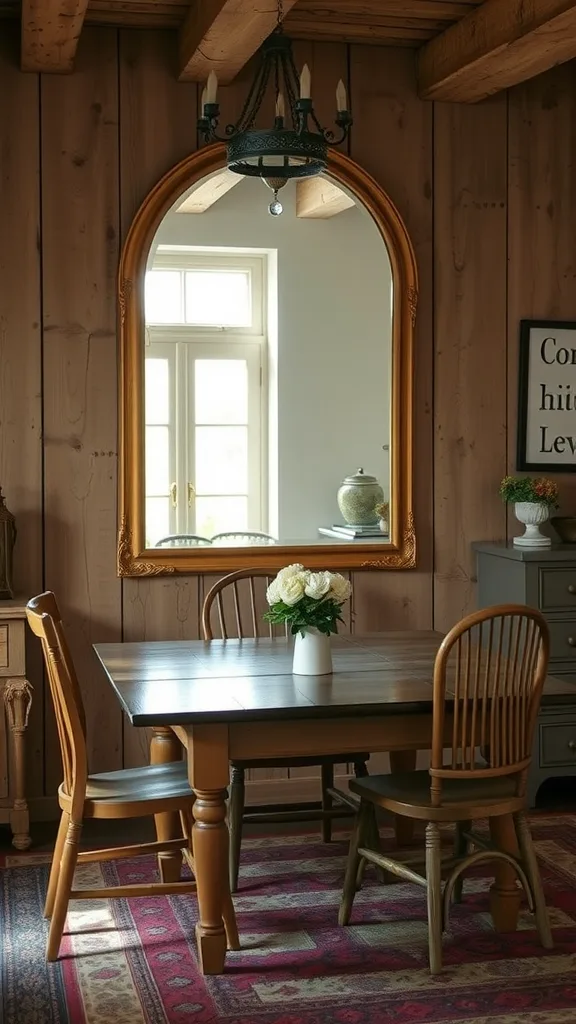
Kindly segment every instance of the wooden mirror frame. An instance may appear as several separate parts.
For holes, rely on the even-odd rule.
[[[390,545],[382,546],[354,542],[350,544],[216,548],[145,548],[144,353],[143,339],[145,330],[144,282],[150,247],[161,221],[180,196],[196,182],[225,166],[225,147],[221,143],[199,149],[170,170],[150,192],[137,213],[126,238],[119,266],[120,410],[118,575],[122,577],[225,572],[251,567],[279,568],[288,563],[302,561],[307,567],[336,570],[381,569],[410,569],[416,565],[416,547],[412,504],[413,444],[413,348],[418,289],[416,264],[412,244],[397,209],[376,181],[351,159],[336,150],[330,150],[327,172],[353,193],[373,217],[387,247],[392,270],[393,294],[391,418]]]

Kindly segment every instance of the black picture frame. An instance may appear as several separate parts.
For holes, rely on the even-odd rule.
[[[556,452],[557,457],[566,454],[566,459],[558,457],[551,461],[545,458],[549,446],[554,446],[555,441],[550,439],[555,431],[549,431],[550,423],[539,423],[540,432],[544,431],[542,443],[543,451],[543,461],[528,460],[528,435],[532,427],[532,418],[537,412],[541,419],[560,414],[572,414],[574,421],[574,436],[557,435],[556,442],[563,440],[576,442],[576,361],[572,364],[571,359],[557,364],[561,370],[563,380],[556,386],[564,389],[560,393],[544,395],[551,403],[566,402],[568,397],[574,401],[573,409],[549,409],[543,413],[540,405],[536,410],[530,406],[531,375],[535,370],[533,351],[536,343],[542,348],[544,341],[537,337],[535,332],[546,331],[552,335],[559,331],[569,331],[574,333],[573,344],[569,350],[564,343],[560,351],[576,352],[576,321],[539,320],[523,319],[520,323],[517,435],[516,470],[532,472],[565,473],[576,472],[576,455],[568,443],[566,452]],[[550,351],[558,354],[560,350],[550,345]],[[545,388],[546,384],[539,384],[539,388]],[[573,375],[573,382],[568,379]]]

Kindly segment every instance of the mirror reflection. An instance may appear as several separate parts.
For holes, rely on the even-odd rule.
[[[386,245],[368,210],[340,184],[325,176],[288,182],[280,194],[283,210],[280,216],[269,215],[270,194],[261,180],[240,177],[225,169],[199,182],[179,199],[161,222],[148,255],[145,295],[145,497],[146,547],[210,546],[388,543],[389,522],[392,313],[392,271]]]

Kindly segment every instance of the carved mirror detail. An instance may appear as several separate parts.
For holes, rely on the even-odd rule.
[[[225,169],[224,146],[214,145],[193,154],[168,173],[149,194],[133,222],[123,250],[119,274],[120,358],[120,507],[118,571],[121,576],[230,571],[246,567],[279,567],[294,561],[325,569],[412,568],[416,560],[412,496],[413,339],[417,300],[417,274],[411,242],[396,209],[379,185],[350,158],[331,151],[326,175],[290,182],[282,191],[283,215],[270,217],[266,187],[259,179],[241,178]]]

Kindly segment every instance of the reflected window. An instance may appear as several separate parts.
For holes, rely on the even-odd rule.
[[[265,257],[233,257],[212,251],[191,253],[159,250],[146,278],[147,345],[145,354],[146,504],[146,545],[152,547],[159,538],[172,534],[198,534],[209,538],[218,532],[266,529],[265,439],[267,433],[261,391],[266,355],[264,295]]]

